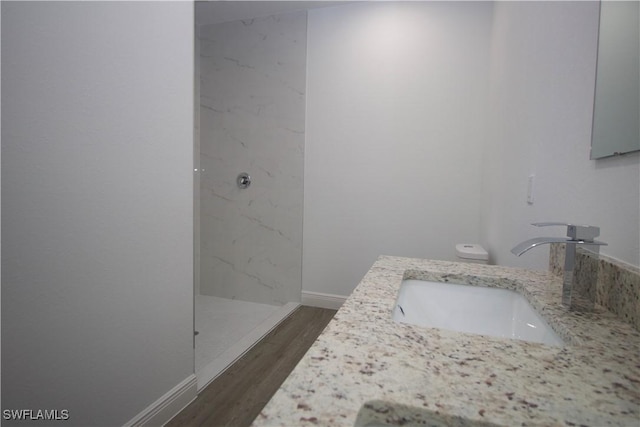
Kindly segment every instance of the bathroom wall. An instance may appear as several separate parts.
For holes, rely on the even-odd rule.
[[[635,266],[640,266],[640,156],[636,153],[625,156],[594,161],[589,158],[597,46],[598,2],[497,2],[495,6],[490,95],[487,105],[490,113],[483,173],[481,241],[492,254],[492,260],[498,264],[543,269],[548,267],[548,247],[537,248],[518,258],[508,251],[521,241],[534,236],[565,236],[562,227],[543,229],[530,226],[531,222],[557,220],[601,226],[601,240],[610,243],[601,252]],[[527,179],[532,173],[535,177],[533,204],[527,204]]]
[[[200,293],[208,295],[272,304],[300,301],[302,250],[303,165],[305,122],[306,12],[286,14],[204,26],[200,28],[201,74],[201,131],[200,182],[201,276]],[[251,187],[241,190],[235,182],[239,172],[248,172],[252,178]]]
[[[193,5],[186,2],[2,2],[2,409],[68,409],[70,419],[61,423],[70,426],[121,426],[193,374],[193,213],[192,209],[193,89]],[[44,421],[2,421],[2,425],[44,425]]]
[[[347,296],[380,254],[453,260],[455,243],[479,240],[482,160],[490,52],[492,3],[425,2],[381,3],[367,2],[349,5],[311,10],[308,17],[307,89],[307,121],[305,155],[303,291]]]

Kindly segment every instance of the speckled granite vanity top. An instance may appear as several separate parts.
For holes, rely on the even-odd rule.
[[[415,425],[427,420],[433,425],[478,426],[502,425],[579,426],[640,426],[640,333],[604,309],[586,314],[567,312],[560,304],[561,280],[549,273],[500,267],[382,256],[379,258],[304,357],[254,422],[255,426],[286,426],[309,425],[333,426],[374,425]],[[482,336],[397,323],[390,318],[401,280],[409,278],[442,281],[519,289],[565,341],[565,347],[553,347],[535,343]]]

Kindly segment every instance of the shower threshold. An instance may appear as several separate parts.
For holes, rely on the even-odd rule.
[[[301,304],[291,302],[281,306],[276,306],[198,295],[196,302],[196,327],[199,333],[196,337],[196,374],[198,391],[204,388],[221,374],[292,313]],[[242,313],[248,314],[246,320]],[[239,307],[236,312],[235,306]]]

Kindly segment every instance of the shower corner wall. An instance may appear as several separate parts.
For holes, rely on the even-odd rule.
[[[195,198],[199,213],[196,259],[196,294],[281,306],[290,302],[300,303],[301,297],[302,263],[302,229],[306,55],[306,11],[275,16],[203,26],[199,30],[198,81],[196,85],[199,115],[196,125],[199,159],[195,161],[200,187]],[[240,190],[235,181],[240,172],[248,172],[252,178],[251,187]]]

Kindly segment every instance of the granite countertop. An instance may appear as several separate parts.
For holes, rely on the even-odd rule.
[[[330,323],[254,422],[253,426],[285,426],[312,425],[331,426],[376,425],[416,425],[428,419],[431,425],[480,426],[502,425],[579,426],[640,426],[640,333],[604,309],[597,307],[594,313],[570,313],[560,305],[562,280],[550,273],[503,267],[382,256],[375,263]],[[554,347],[536,343],[490,337],[396,323],[391,317],[398,288],[404,278],[444,281],[516,289],[520,291],[565,341],[565,347]]]

